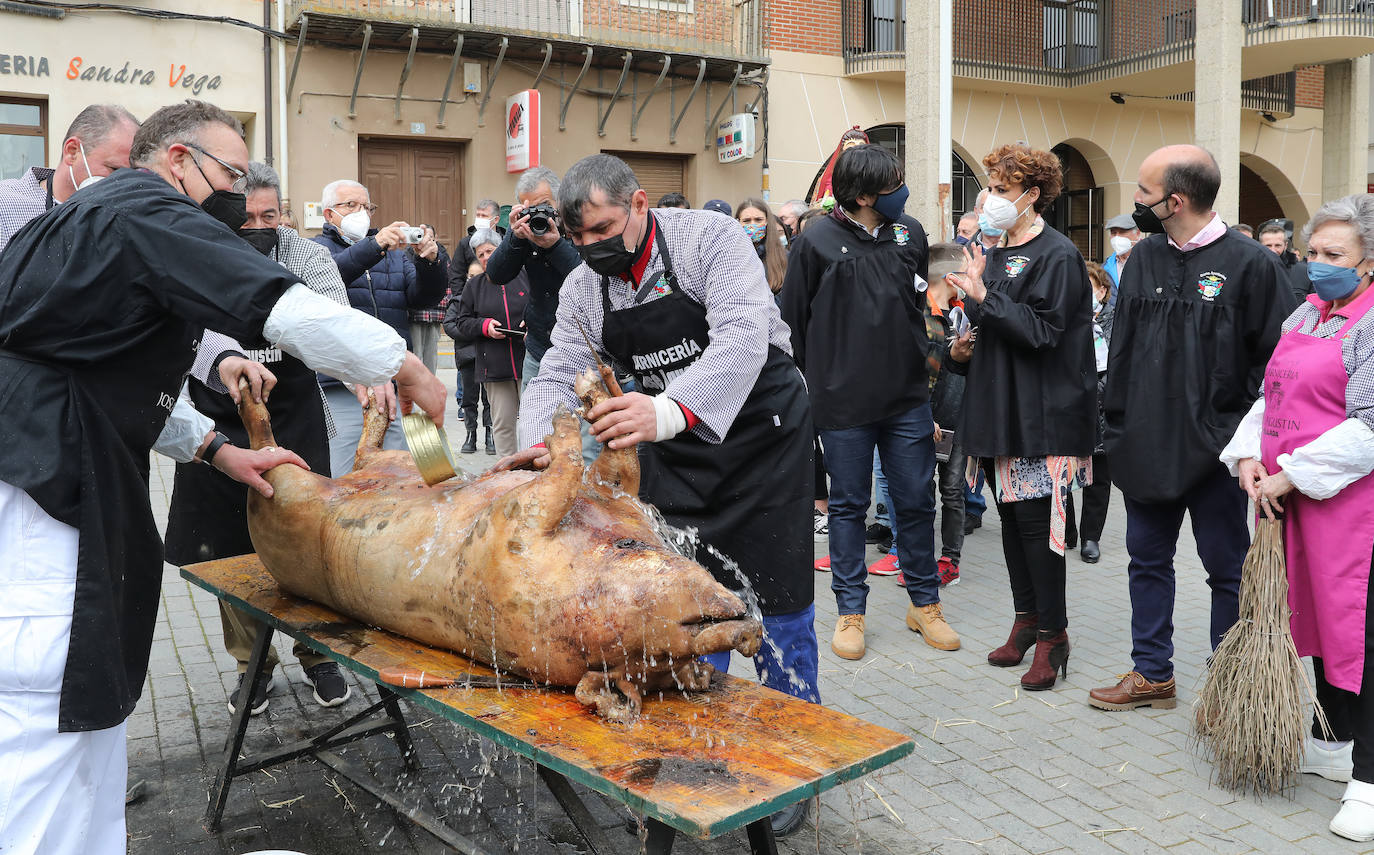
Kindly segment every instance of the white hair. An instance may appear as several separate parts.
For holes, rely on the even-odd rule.
[[[356,188],[363,190],[363,192],[368,193],[367,188],[359,182],[347,179],[341,179],[329,183],[322,190],[321,199],[323,208],[333,208],[339,201],[339,191],[343,189]]]
[[[1362,253],[1365,258],[1374,257],[1374,196],[1366,193],[1346,196],[1323,204],[1302,229],[1303,242],[1309,242],[1312,235],[1318,228],[1331,223],[1341,223],[1349,225],[1353,228],[1361,242]]]
[[[808,211],[809,207],[804,200],[794,199],[783,203],[780,209],[780,213],[788,213],[795,217],[800,217]]]
[[[493,246],[499,246],[502,240],[501,236],[493,229],[488,228],[484,229],[476,230],[469,239],[469,245],[474,252],[481,246],[489,244]]]
[[[516,182],[515,192],[518,197],[523,197],[533,193],[542,184],[547,184],[556,206],[559,198],[560,182],[559,176],[552,169],[542,166],[528,168]]]

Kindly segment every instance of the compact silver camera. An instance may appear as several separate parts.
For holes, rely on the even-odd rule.
[[[408,244],[419,244],[424,238],[424,229],[420,227],[412,227],[408,226],[399,229],[403,239]]]

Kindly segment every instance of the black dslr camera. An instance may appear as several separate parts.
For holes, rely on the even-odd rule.
[[[541,203],[525,209],[523,213],[527,218],[527,224],[531,233],[537,235],[544,235],[556,228],[557,213],[554,207],[547,203]]]

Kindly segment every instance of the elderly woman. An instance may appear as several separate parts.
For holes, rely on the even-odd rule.
[[[1283,334],[1267,365],[1262,393],[1220,457],[1267,518],[1283,511],[1292,634],[1299,654],[1312,656],[1319,700],[1331,725],[1333,741],[1326,740],[1316,721],[1305,749],[1302,771],[1349,783],[1330,831],[1355,841],[1374,841],[1374,683],[1374,614],[1369,607],[1371,556],[1374,552],[1374,477],[1374,312],[1374,289],[1369,288],[1374,265],[1374,196],[1357,194],[1324,204],[1305,227],[1309,277],[1315,290],[1282,325]]]
[[[989,663],[1003,668],[1019,665],[1030,646],[1036,646],[1032,666],[1020,679],[1027,690],[1049,690],[1066,669],[1070,648],[1067,632],[1064,549],[1069,492],[1090,482],[1097,419],[1091,292],[1083,259],[1072,241],[1048,226],[1040,215],[1062,191],[1062,165],[1053,153],[1006,144],[982,159],[990,178],[983,216],[1002,234],[999,243],[987,252],[969,255],[963,284],[967,314],[975,327],[950,345],[954,363],[967,362],[968,388],[978,392],[966,396],[958,432],[968,456],[979,459],[993,486],[1002,524],[1002,540],[1016,615],[1007,643],[988,654]]]
[[[490,405],[495,453],[503,457],[516,452],[516,424],[519,410],[520,382],[525,356],[523,315],[530,298],[530,283],[523,269],[510,281],[501,285],[492,282],[485,272],[489,260],[501,241],[501,236],[490,228],[474,232],[470,239],[470,244],[484,272],[469,278],[459,299],[451,302],[446,312],[444,328],[457,342],[475,342],[475,379],[481,383]]]

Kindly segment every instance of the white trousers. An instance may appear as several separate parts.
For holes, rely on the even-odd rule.
[[[121,855],[127,851],[124,804],[127,775],[126,725],[97,731],[58,733],[59,700],[68,649],[75,587],[78,531],[50,517],[22,491],[0,480],[0,853],[7,855]]]

